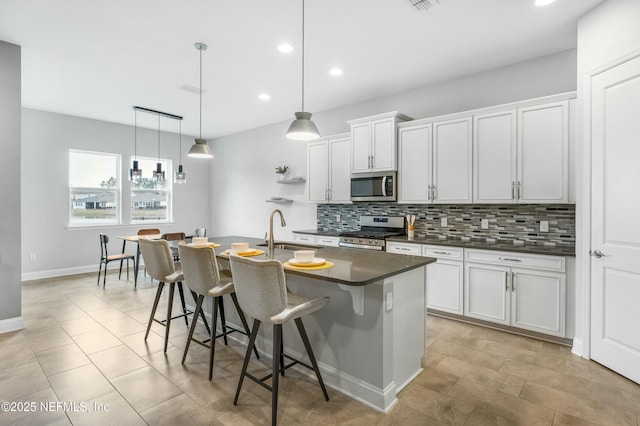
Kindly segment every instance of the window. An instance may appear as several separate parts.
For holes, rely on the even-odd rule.
[[[120,224],[120,155],[107,153],[69,150],[69,226],[101,225],[106,224]]]
[[[171,221],[172,201],[171,185],[172,179],[171,160],[137,157],[139,167],[143,173],[142,177],[137,183],[131,182],[131,223],[137,224],[146,223],[168,222]],[[153,176],[156,166],[159,161],[167,179],[162,183],[158,183]],[[132,157],[130,163],[134,160]]]

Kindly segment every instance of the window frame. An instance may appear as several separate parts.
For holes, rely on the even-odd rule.
[[[165,188],[137,188],[129,182],[129,193],[130,199],[129,212],[131,225],[164,224],[173,222],[173,195],[172,160],[169,158],[163,158],[139,156],[130,156],[130,164],[135,158],[139,163],[148,162],[153,164],[151,171],[155,171],[155,166],[157,162],[163,163],[166,184]],[[135,220],[134,211],[134,192],[160,192],[165,194],[166,202],[166,219],[162,220],[149,220],[139,221]],[[147,167],[144,167],[140,163],[140,167],[144,172]]]
[[[68,212],[67,224],[68,228],[80,228],[109,226],[122,226],[122,187],[121,154],[109,152],[95,151],[76,149],[72,148],[68,150],[68,166],[67,170],[68,188],[67,206]],[[115,167],[115,177],[117,184],[115,187],[111,188],[96,186],[73,186],[71,179],[71,170],[72,166],[71,157],[73,153],[78,154],[101,156],[114,158],[116,162]],[[73,206],[72,197],[74,193],[85,191],[95,193],[110,193],[115,192],[115,207],[116,211],[114,220],[105,222],[74,223],[73,218]]]

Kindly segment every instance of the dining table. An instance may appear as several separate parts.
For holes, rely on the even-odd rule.
[[[136,252],[134,266],[134,287],[137,287],[137,281],[139,266],[139,261],[141,252],[139,242],[140,239],[144,239],[153,240],[161,239],[163,234],[149,234],[147,235],[136,235],[118,236],[116,237],[123,240],[122,253],[125,253],[126,245],[127,242],[131,242],[136,244]]]

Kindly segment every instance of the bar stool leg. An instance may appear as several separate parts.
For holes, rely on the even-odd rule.
[[[184,294],[182,284],[181,282],[178,282],[178,286],[179,294],[181,300],[181,304],[184,316],[185,324],[187,326],[188,326],[188,322],[186,304],[185,305]]]
[[[219,299],[219,307],[220,311],[221,325],[223,336],[223,338],[225,346],[229,345],[228,344],[226,328],[226,321],[225,317],[224,308],[223,297],[221,296],[217,299]]]
[[[147,329],[146,331],[144,340],[146,341],[148,337],[152,323],[154,319],[156,311],[162,292],[164,286],[164,282],[160,282],[158,288],[152,309]]]
[[[172,307],[175,288],[175,283],[170,283],[170,287],[168,303],[167,312],[165,336],[164,351],[166,354],[168,343],[170,330],[170,326],[172,311]]]
[[[247,336],[250,336],[250,333],[246,319],[243,312],[239,306],[235,293],[231,293],[231,297],[236,309],[238,313],[243,326],[245,330]],[[254,344],[253,349],[257,359],[260,359],[259,356],[257,349]]]
[[[236,394],[234,400],[234,405],[237,405],[237,403],[241,389],[248,365],[250,359],[251,353],[251,349],[254,345],[261,321],[254,319],[253,326],[244,360],[242,369],[237,388]]]
[[[184,352],[182,360],[182,364],[186,363],[185,362],[189,347],[192,340],[196,325],[197,321],[192,321],[189,333]],[[197,318],[198,314],[203,312],[201,308],[204,298],[203,294],[197,297],[196,310],[195,308],[194,318]]]
[[[272,426],[276,426],[277,422],[278,389],[279,385],[279,375],[281,355],[282,335],[282,324],[274,324],[273,329],[273,349],[272,372]]]
[[[213,367],[215,350],[215,346],[217,329],[216,330],[217,325],[217,321],[219,302],[220,297],[213,297],[213,314],[211,334],[210,345],[209,368],[209,380],[212,381]]]
[[[281,335],[280,342],[280,373],[284,378],[285,374],[285,369],[284,354],[283,339]]]
[[[298,329],[302,338],[304,345],[313,367],[318,380],[323,392],[326,401],[329,401],[329,397],[327,392],[323,381],[312,349],[306,332],[303,324],[301,318],[296,318],[295,322]]]
[[[211,334],[211,331],[203,309],[201,309],[200,312],[200,316],[202,319],[208,334]],[[198,295],[193,291],[191,291],[192,296],[195,302],[198,298]],[[194,313],[194,320],[196,320],[198,315]]]

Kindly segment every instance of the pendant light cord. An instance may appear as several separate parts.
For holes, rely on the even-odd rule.
[[[134,159],[137,160],[137,109],[134,108]]]
[[[182,152],[181,147],[181,121],[179,121],[179,161],[181,165]]]
[[[302,0],[302,102],[301,111],[305,111],[304,108],[304,72],[305,70],[304,63],[305,57],[304,59],[305,45],[305,25],[304,16],[305,2],[306,1]]]
[[[199,87],[199,96],[200,106],[199,104],[200,112],[199,114],[200,118],[200,139],[202,139],[202,48],[200,48],[199,51]]]
[[[158,115],[158,162],[160,162],[160,115]]]

